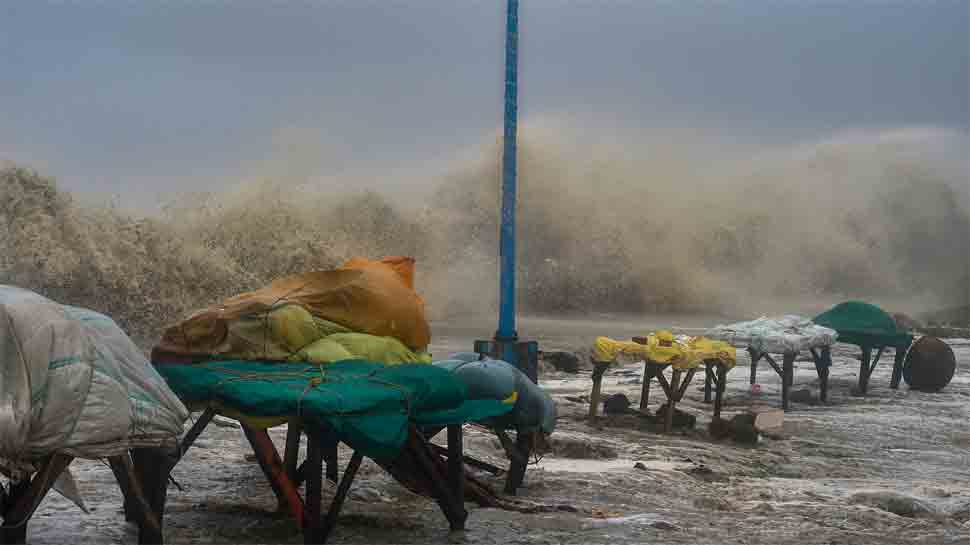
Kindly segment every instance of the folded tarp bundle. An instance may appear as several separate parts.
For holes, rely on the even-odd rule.
[[[481,359],[477,353],[459,353],[451,355],[448,360],[434,361],[434,366],[447,370],[460,380],[467,388],[469,400],[498,400],[511,405],[513,411],[499,419],[495,419],[491,424],[505,428],[513,428],[525,432],[539,431],[550,435],[554,430],[557,416],[556,405],[547,392],[534,383],[521,371],[505,361],[487,358]]]
[[[592,352],[592,360],[599,362],[613,362],[620,353],[642,358],[651,362],[661,364],[669,364],[678,369],[688,369],[695,368],[709,361],[715,361],[732,369],[736,364],[736,349],[727,343],[702,337],[695,337],[683,335],[675,336],[670,331],[659,331],[647,336],[645,343],[626,341],[618,341],[605,337],[599,337],[595,340]]]
[[[409,421],[418,425],[436,426],[493,418],[508,412],[513,407],[498,400],[469,400],[466,387],[452,373],[431,365],[406,364],[391,366],[365,361],[345,361],[324,365],[229,360],[174,364],[155,361],[156,367],[182,399],[195,408],[212,407],[222,414],[236,418],[258,428],[281,424],[293,416],[323,424],[342,441],[369,457],[381,460],[393,460],[406,440]]]
[[[133,447],[150,447],[176,443],[189,413],[138,348],[109,317],[89,310],[59,304],[33,292],[16,287],[0,285],[0,458],[7,460],[1,465],[12,466],[58,452],[82,458],[97,458],[118,455]]]
[[[809,319],[795,315],[786,315],[778,317],[762,317],[755,320],[716,326],[706,332],[706,336],[724,341],[733,345],[752,349],[766,353],[797,353],[803,350],[832,346],[840,336],[835,330],[815,324]]]
[[[430,329],[425,317],[423,300],[413,291],[413,258],[392,257],[377,262],[355,257],[336,270],[312,272],[283,278],[259,290],[239,295],[195,313],[185,320],[166,329],[156,349],[162,353],[213,358],[326,363],[348,359],[363,359],[386,363],[431,362],[424,353],[430,340]]]

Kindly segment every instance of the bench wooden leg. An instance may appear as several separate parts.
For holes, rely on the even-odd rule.
[[[448,463],[448,479],[457,503],[464,505],[464,485],[465,477],[464,472],[463,449],[463,424],[452,424],[447,427]]]
[[[782,376],[782,400],[783,410],[786,411],[789,409],[790,401],[790,390],[793,383],[794,362],[796,358],[797,354],[792,352],[788,352],[783,355]]]
[[[861,355],[859,376],[858,385],[858,391],[860,395],[866,394],[871,370],[872,348],[868,346],[863,346]]]
[[[893,389],[897,389],[901,381],[903,368],[904,367],[906,354],[908,350],[908,346],[897,346],[895,349],[894,364],[890,386]]]
[[[129,482],[130,480],[128,468],[131,463],[130,454],[126,453],[120,456],[112,457],[108,459],[109,465],[112,471],[124,498],[123,507],[126,523],[137,520],[135,509],[130,500],[131,495]],[[127,458],[127,463],[121,459],[122,457]]]
[[[148,507],[138,506],[145,511],[140,514],[139,534],[138,541],[139,545],[159,545],[163,543],[164,514],[168,481],[171,470],[179,459],[178,451],[159,448],[139,448],[131,450],[134,477],[130,481],[133,491],[136,483],[141,485],[144,498],[148,502]],[[148,522],[153,513],[158,522],[154,524]],[[137,505],[141,502],[131,501],[131,505]]]
[[[362,462],[363,455],[355,450],[341,478],[335,495],[328,510],[325,520],[317,538],[312,539],[305,534],[305,543],[326,543],[329,536],[336,525],[341,509],[359,468]]]
[[[11,486],[3,512],[3,523],[0,527],[0,542],[7,544],[23,544],[26,540],[27,526],[36,509],[44,498],[58,477],[68,466],[72,462],[73,457],[65,454],[57,453],[47,458],[41,465],[36,474],[29,480]]]
[[[643,383],[641,392],[640,407],[640,412],[648,412],[648,407],[650,390],[651,386],[651,382],[654,376],[654,368],[649,362],[645,362],[645,365],[643,377]]]
[[[758,363],[761,358],[761,353],[749,347],[747,351],[749,354],[751,362],[750,367],[750,384],[753,385],[757,383],[757,369]]]
[[[668,395],[667,410],[665,415],[664,428],[664,433],[669,433],[672,431],[673,423],[673,419],[677,401],[677,393],[679,389],[682,371],[678,369],[674,368],[672,372],[672,377],[670,383],[670,391]]]
[[[288,506],[291,513],[299,526],[303,526],[303,503],[294,484],[287,475],[282,461],[266,429],[256,429],[243,423],[242,427],[245,434],[252,447],[260,467],[268,479],[279,502]]]
[[[727,368],[722,364],[716,364],[717,379],[715,397],[714,415],[715,419],[720,417],[722,407],[723,397],[726,387],[726,380]]]
[[[705,373],[704,396],[704,403],[711,403],[712,387],[712,382],[716,379],[712,375],[714,371],[714,364],[705,362]]]

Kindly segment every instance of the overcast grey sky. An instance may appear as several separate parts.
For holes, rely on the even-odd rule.
[[[0,157],[30,165],[57,177],[69,188],[136,195],[204,188],[252,174],[274,158],[310,177],[352,171],[396,173],[440,163],[489,139],[501,122],[504,2],[338,0],[262,2],[193,1],[141,2],[79,0],[58,2],[11,1],[0,4]],[[970,4],[964,1],[807,1],[663,2],[644,0],[523,0],[521,10],[521,111],[524,121],[543,116],[579,116],[606,128],[694,127],[727,130],[749,140],[800,139],[857,127],[939,126],[965,131],[970,127]],[[279,151],[298,146],[300,160]]]

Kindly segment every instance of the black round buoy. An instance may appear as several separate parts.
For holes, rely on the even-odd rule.
[[[935,337],[923,336],[912,345],[906,357],[903,373],[903,377],[911,389],[929,392],[937,392],[946,386],[950,381],[955,373],[956,363],[955,356],[952,350],[946,343]]]

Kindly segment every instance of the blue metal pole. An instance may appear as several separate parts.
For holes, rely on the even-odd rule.
[[[500,310],[498,330],[496,334],[496,341],[512,341],[517,340],[515,296],[516,254],[516,185],[517,163],[516,159],[517,115],[518,16],[518,0],[507,0],[505,76],[504,136],[501,221],[500,236]]]

